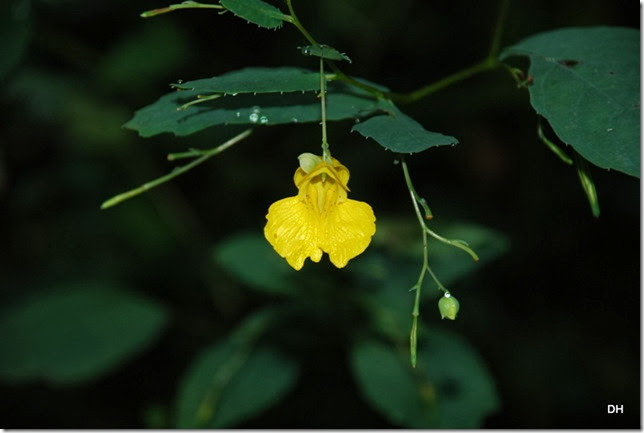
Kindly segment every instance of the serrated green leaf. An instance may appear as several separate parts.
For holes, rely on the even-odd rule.
[[[270,93],[304,91],[320,91],[320,72],[292,67],[270,68],[252,67],[226,73],[215,77],[195,80],[173,85],[177,88],[187,90],[194,90],[204,93],[236,94],[241,93]]]
[[[639,178],[640,164],[640,85],[639,32],[635,29],[612,27],[593,27],[589,28],[566,28],[534,35],[504,50],[500,56],[502,60],[515,55],[530,57],[530,73],[533,82],[529,87],[532,105],[537,112],[548,120],[553,129],[562,141],[574,147],[576,151],[589,161],[602,168],[614,169]]]
[[[264,345],[254,347],[256,339],[266,325],[267,321],[272,319],[276,310],[263,310],[247,319],[229,338],[208,348],[195,359],[182,381],[177,399],[177,428],[221,428],[230,427],[261,412],[277,402],[294,384],[299,372],[298,365],[276,350]]]
[[[485,417],[498,408],[499,402],[493,380],[480,357],[466,340],[454,333],[434,329],[423,333],[423,337],[420,345],[418,366],[412,370],[406,353],[402,354],[391,347],[373,340],[363,340],[354,344],[351,355],[352,369],[362,394],[371,405],[393,423],[407,428],[423,428],[460,429],[481,427]]]
[[[344,53],[342,53],[332,47],[325,45],[307,45],[300,48],[301,53],[308,56],[313,56],[331,60],[345,60],[352,63],[350,58]]]
[[[216,262],[253,289],[275,293],[292,293],[295,288],[292,282],[289,278],[292,274],[292,270],[285,261],[278,256],[267,241],[261,235],[254,233],[239,233],[221,242],[215,247],[214,256]]]
[[[119,288],[100,283],[74,283],[38,295],[5,308],[0,316],[0,377],[6,380],[19,382],[42,379],[61,384],[73,383],[93,378],[108,371],[144,349],[157,338],[166,325],[167,317],[165,310],[156,303],[127,292]]]
[[[154,103],[137,111],[132,119],[123,126],[138,131],[141,136],[147,137],[170,131],[178,136],[188,135],[215,125],[233,124],[246,125],[271,125],[320,121],[320,102],[315,93],[261,94],[256,95],[244,94],[223,97],[188,106],[181,110],[176,110],[196,99],[200,92],[191,90],[183,90],[164,95]],[[364,92],[350,88],[340,83],[329,83],[327,95],[327,120],[332,121],[359,118],[383,109],[384,104]]]
[[[277,8],[260,0],[220,0],[220,4],[237,16],[255,24],[261,27],[272,29],[280,27],[284,18],[284,14]]]
[[[385,149],[400,153],[415,153],[420,152],[435,146],[448,145],[454,145],[459,142],[456,138],[438,133],[428,131],[421,125],[413,119],[406,115],[396,109],[392,109],[390,114],[375,116],[357,124],[352,128],[352,132],[355,131],[367,138],[372,138]]]

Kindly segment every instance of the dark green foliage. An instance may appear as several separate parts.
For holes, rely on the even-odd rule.
[[[640,102],[640,33],[634,29],[614,27],[593,27],[560,29],[531,36],[502,52],[501,59],[518,55],[530,57],[529,74],[533,77],[529,86],[532,107],[540,114],[545,117],[561,140],[570,145],[585,158],[599,167],[617,170],[639,178],[640,164],[640,133],[639,120],[641,115]]]

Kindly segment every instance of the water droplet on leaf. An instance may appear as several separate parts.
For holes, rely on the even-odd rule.
[[[259,115],[256,113],[252,113],[249,115],[249,119],[252,123],[256,123],[259,119]]]

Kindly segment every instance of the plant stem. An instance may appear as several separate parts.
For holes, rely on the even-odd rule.
[[[166,7],[160,8],[155,9],[146,11],[140,14],[141,17],[146,18],[151,17],[165,13],[171,12],[178,9],[204,8],[215,9],[224,9],[224,7],[218,4],[204,4],[192,1],[185,1],[179,4],[173,4]]]
[[[420,312],[420,305],[422,285],[426,274],[428,272],[437,285],[439,289],[448,294],[448,291],[438,279],[429,266],[429,260],[428,239],[427,235],[433,233],[427,227],[419,206],[419,202],[424,200],[419,197],[412,183],[406,161],[402,157],[401,162],[403,170],[405,181],[411,197],[413,206],[421,229],[423,245],[423,260],[420,273],[417,281],[411,290],[416,290],[412,315],[412,324],[410,334],[410,360],[412,367],[416,368],[417,358],[417,343],[418,319]]]
[[[329,146],[327,139],[327,132],[326,109],[326,78],[324,74],[324,62],[322,58],[320,58],[320,89],[321,111],[321,119],[323,160],[330,165],[332,161]]]
[[[138,187],[115,196],[102,203],[101,209],[106,209],[116,205],[124,201],[143,193],[155,187],[167,182],[197,166],[214,156],[222,152],[250,135],[253,129],[248,129],[222,144],[210,150],[206,151],[197,159],[183,166],[178,167],[168,174],[146,183]]]
[[[497,59],[492,57],[487,57],[482,61],[470,67],[464,69],[448,76],[440,80],[420,88],[409,93],[403,94],[391,92],[384,95],[395,102],[402,103],[410,103],[426,97],[442,89],[464,80],[472,76],[482,72],[494,69],[499,63]]]
[[[428,96],[451,85],[469,78],[480,73],[495,69],[500,63],[498,56],[500,49],[501,40],[506,19],[509,4],[509,0],[501,0],[494,32],[489,52],[485,59],[478,63],[448,76],[440,80],[405,94],[393,93],[387,93],[385,96],[395,102],[402,103],[411,103]]]
[[[410,334],[410,360],[412,367],[416,368],[417,358],[417,332],[421,292],[425,274],[428,268],[428,247],[426,227],[418,204],[417,195],[413,186],[405,160],[402,157],[401,162],[403,170],[405,181],[411,196],[413,206],[421,228],[423,245],[423,261],[418,279],[416,283],[412,288],[415,292],[414,305],[412,311],[412,324]]]
[[[509,0],[501,0],[498,13],[495,27],[495,31],[493,36],[491,45],[488,57],[492,57],[497,58],[500,51],[500,46],[505,24],[507,17],[507,13],[509,5]]]
[[[430,229],[425,225],[425,229],[429,235],[442,242],[447,244],[461,249],[467,252],[471,256],[474,261],[478,261],[479,259],[478,255],[467,245],[467,243],[461,240],[449,239],[443,237],[439,235]]]
[[[319,45],[302,24],[296,14],[292,5],[292,0],[286,0],[287,8],[288,6],[290,16],[286,16],[284,17],[286,21],[294,25],[302,34],[307,40],[307,41],[313,45]]]
[[[571,165],[573,164],[573,160],[558,146],[553,142],[546,137],[544,133],[542,128],[541,119],[539,118],[537,129],[537,134],[539,138],[542,142],[566,164]]]
[[[464,241],[447,239],[439,235],[427,227],[426,222],[428,208],[424,199],[419,196],[412,182],[405,159],[401,156],[401,161],[405,182],[410,194],[415,213],[419,224],[421,228],[423,247],[423,260],[421,270],[417,281],[411,290],[416,290],[412,315],[412,324],[410,334],[410,359],[412,367],[416,367],[417,353],[417,343],[418,321],[422,286],[426,273],[429,273],[439,290],[449,294],[449,292],[436,276],[429,265],[428,234],[440,241],[452,246],[465,250],[476,261],[480,260],[477,255]],[[419,205],[421,205],[425,208],[425,216],[424,218]]]
[[[595,218],[599,218],[600,214],[600,209],[598,200],[598,196],[595,185],[590,173],[590,167],[586,160],[575,151],[574,154],[575,162],[577,166],[577,173],[583,189],[585,193],[591,209],[592,214]]]

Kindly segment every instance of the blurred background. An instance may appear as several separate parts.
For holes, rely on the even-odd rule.
[[[132,336],[132,349],[77,378],[83,360],[67,380],[36,373],[14,374],[16,365],[0,368],[0,421],[8,428],[163,428],[173,426],[173,408],[182,376],[205,345],[224,336],[250,312],[277,301],[278,295],[257,289],[230,270],[219,246],[241,233],[261,235],[268,206],[277,199],[296,194],[291,180],[300,152],[318,152],[319,127],[307,124],[259,128],[250,138],[172,182],[104,212],[98,208],[104,200],[172,170],[166,154],[193,148],[210,148],[220,143],[225,130],[215,128],[182,139],[167,134],[145,139],[121,127],[138,110],[169,91],[168,83],[213,76],[247,66],[295,66],[316,68],[316,61],[300,55],[296,47],[307,44],[292,25],[276,31],[257,28],[231,16],[190,9],[143,20],[138,13],[167,4],[159,1],[6,0],[1,18],[0,81],[2,124],[0,131],[0,286],[4,315],[14,317],[15,306],[72,287],[87,287],[104,294],[113,290],[141,301],[141,316],[151,317],[137,341],[138,322],[117,331]],[[518,89],[508,73],[501,69],[468,80],[401,109],[429,129],[459,138],[459,146],[432,149],[407,159],[416,187],[431,205],[437,230],[457,222],[486,228],[492,252],[458,278],[445,277],[461,304],[459,319],[440,324],[433,293],[421,312],[428,329],[440,325],[464,337],[475,348],[494,381],[500,404],[481,421],[486,428],[640,428],[640,250],[639,179],[592,167],[601,207],[600,219],[593,218],[574,169],[560,162],[536,137],[537,118],[525,89]],[[354,60],[342,70],[405,93],[475,63],[486,56],[495,25],[499,1],[294,1],[301,21],[317,39],[347,53]],[[239,423],[239,427],[389,428],[398,426],[366,403],[350,371],[345,344],[361,316],[345,312],[341,320],[293,323],[303,344],[300,374],[292,389],[270,408]],[[396,156],[350,131],[351,121],[330,124],[329,135],[334,155],[350,168],[352,197],[372,204],[380,225],[369,255],[355,259],[355,269],[362,269],[375,258],[404,282],[399,293],[410,312],[412,287],[421,262],[418,227]],[[526,1],[511,3],[502,43],[505,47],[533,33],[566,26],[616,25],[639,28],[639,7],[635,1]],[[336,306],[347,306],[344,288],[352,285],[358,270],[335,270],[325,257],[318,266],[308,262],[296,281],[326,281]],[[10,330],[5,319],[4,347],[20,347],[19,331]],[[72,317],[55,317],[68,327],[83,326]],[[608,404],[623,405],[624,414],[607,414]],[[456,252],[448,257],[457,265],[470,259]],[[371,290],[367,284],[352,286],[351,292]]]

